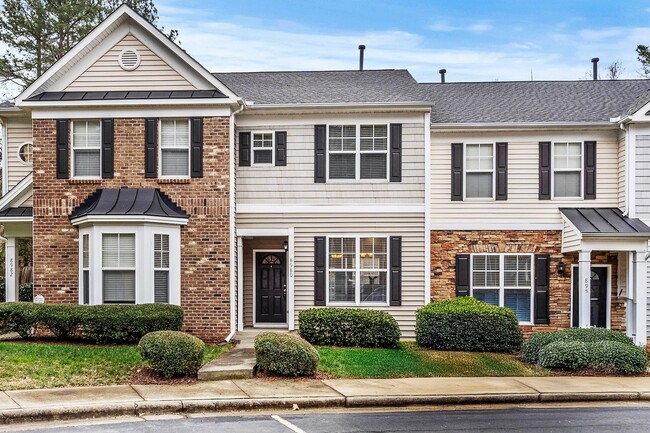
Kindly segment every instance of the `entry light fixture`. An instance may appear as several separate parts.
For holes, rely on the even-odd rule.
[[[558,275],[558,276],[563,277],[565,276],[565,264],[561,261],[557,264],[556,269],[556,271]]]
[[[441,277],[443,273],[443,269],[439,266],[434,269],[434,276],[437,278]]]
[[[285,240],[283,243],[283,248],[285,252],[288,251],[288,241]]]

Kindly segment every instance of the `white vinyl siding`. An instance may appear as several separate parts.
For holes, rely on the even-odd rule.
[[[431,205],[430,211],[432,227],[435,231],[437,225],[444,228],[483,227],[489,224],[499,224],[503,227],[527,225],[533,229],[541,224],[552,225],[559,231],[562,227],[562,218],[558,209],[562,207],[618,207],[618,134],[616,130],[608,131],[596,130],[580,131],[552,130],[548,131],[460,132],[437,132],[433,130],[431,134]],[[583,141],[592,140],[597,141],[597,195],[595,200],[570,199],[554,200],[539,200],[539,142],[546,141]],[[465,143],[488,142],[508,142],[508,200],[500,201],[451,201],[451,143]]]
[[[376,213],[332,214],[248,214],[238,213],[236,218],[237,229],[294,228],[294,269],[295,315],[293,319],[297,327],[299,311],[314,307],[314,236],[322,236],[340,238],[354,238],[366,234],[376,237],[402,236],[402,306],[366,306],[362,304],[357,308],[369,308],[387,311],[399,322],[404,338],[413,338],[415,326],[415,311],[424,305],[425,295],[429,300],[429,288],[425,288],[425,241],[424,218],[423,213],[381,214]],[[258,248],[254,238],[249,241],[244,239],[246,258],[251,259],[252,247]],[[280,239],[276,245],[282,245]]]
[[[78,178],[97,178],[101,177],[101,126],[99,120],[75,120],[72,124],[72,135],[71,139],[72,145],[72,164],[73,168],[72,173],[73,177]]]
[[[102,239],[102,273],[103,303],[135,303],[136,279],[135,256],[135,234],[119,233],[114,234],[103,234]]]
[[[494,171],[495,164],[494,149],[494,143],[482,144],[476,144],[470,143],[465,145],[465,183],[465,199],[492,199],[494,196],[494,184],[495,180]]]
[[[27,142],[32,142],[32,128],[31,119],[27,118],[9,118],[3,120],[5,123],[7,144],[6,142],[6,154],[1,157],[6,159],[7,173],[7,183],[6,187],[8,191],[27,175],[32,172],[32,165],[23,164],[19,159],[18,152],[21,145]]]
[[[165,119],[160,121],[160,177],[181,178],[189,177],[190,171],[190,128],[189,119]]]
[[[635,151],[635,182],[634,182],[636,206],[636,216],[642,220],[647,224],[650,224],[650,130],[642,134],[638,134],[630,137],[631,145]],[[648,331],[650,331],[650,296],[648,296],[647,303],[647,308],[648,314],[647,319]],[[648,277],[647,281],[650,283],[650,267],[648,267]],[[650,293],[650,284],[648,286]],[[648,246],[650,250],[650,242]]]
[[[128,34],[63,90],[68,91],[103,91],[126,90],[166,91],[173,90],[198,90],[172,67],[152,51],[132,34]],[[140,53],[141,59],[140,67],[132,71],[124,71],[118,63],[118,57],[125,48],[135,48]]]

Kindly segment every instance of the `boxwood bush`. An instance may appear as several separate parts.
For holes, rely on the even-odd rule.
[[[589,357],[588,344],[582,341],[570,340],[563,340],[553,342],[543,347],[540,351],[538,364],[543,367],[552,369],[571,370],[579,370],[587,367],[590,361]]]
[[[259,370],[265,371],[285,376],[312,376],[316,369],[319,361],[319,355],[315,348],[307,341],[294,334],[282,334],[271,332],[265,332],[258,335],[255,340],[254,344],[257,366]]]
[[[571,341],[579,341],[587,343],[591,343],[599,341],[615,341],[634,346],[633,341],[621,332],[600,328],[570,328],[564,330],[549,332],[534,333],[523,343],[521,353],[523,361],[533,364],[538,363],[539,353],[542,348],[554,342],[570,340]]]
[[[361,347],[373,347],[392,348],[398,345],[400,337],[400,330],[397,321],[388,313],[384,311],[363,309],[335,308],[312,308],[299,313],[299,334],[303,338],[314,345]]]
[[[88,306],[73,304],[37,304],[22,302],[0,303],[0,329],[4,332],[16,332],[24,338],[31,337],[37,328],[48,329],[58,337],[63,338],[79,337],[100,343],[113,342],[136,342],[147,333],[160,330],[180,330],[183,322],[183,313],[181,307],[165,304],[113,305]]]
[[[416,340],[418,344],[424,347],[440,350],[497,352],[511,352],[519,349],[522,342],[522,334],[519,328],[517,315],[510,309],[491,305],[477,300],[471,297],[460,297],[453,299],[433,302],[419,309],[416,315]]]
[[[165,377],[182,376],[195,376],[202,364],[205,348],[204,342],[198,338],[182,332],[176,331],[156,331],[148,333],[142,337],[138,345],[142,357],[148,362],[151,367]]]
[[[631,345],[617,341],[597,341],[599,342],[590,343],[588,349],[590,353],[590,367],[598,370],[620,374],[639,374],[646,371],[648,359],[646,349],[635,345]]]

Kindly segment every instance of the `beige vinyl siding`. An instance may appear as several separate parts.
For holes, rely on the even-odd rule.
[[[255,291],[254,287],[255,279],[254,272],[255,250],[260,251],[283,250],[283,243],[287,237],[255,237],[257,238],[245,239],[243,241],[243,296],[243,321],[245,327],[253,326],[254,306],[253,300]]]
[[[294,228],[294,260],[295,324],[298,325],[297,318],[300,311],[314,307],[314,236],[364,235],[402,236],[402,307],[371,307],[387,311],[396,318],[402,330],[403,338],[414,338],[415,311],[424,304],[425,280],[424,276],[425,270],[424,261],[425,253],[424,224],[424,215],[420,213],[406,214],[239,214],[237,218],[237,229],[271,229]]]
[[[581,242],[581,238],[580,233],[574,230],[572,226],[566,221],[563,221],[562,242],[562,252],[568,252],[575,251],[579,250]]]
[[[11,190],[16,184],[26,176],[32,172],[32,165],[27,165],[21,162],[18,156],[19,147],[26,142],[32,142],[32,128],[31,119],[16,118],[6,119],[7,137],[7,155],[5,155],[7,162],[7,190]]]
[[[70,84],[64,91],[100,91],[123,90],[196,90],[196,88],[161,58],[147,47],[133,35],[129,33],[119,42]],[[136,48],[141,56],[141,62],[138,68],[132,71],[124,71],[118,63],[118,55],[126,48]]]
[[[238,131],[287,131],[287,165],[283,167],[269,166],[238,167],[236,182],[238,204],[290,204],[295,205],[318,204],[363,204],[424,203],[424,123],[403,123],[402,140],[402,182],[391,182],[387,180],[330,180],[326,183],[314,183],[314,123],[299,125],[279,124],[249,127],[238,127]],[[350,124],[356,121],[341,120],[339,124]],[[361,123],[373,123],[372,119]]]
[[[636,211],[636,216],[641,219],[647,224],[650,224],[650,135],[635,135],[633,139],[634,141],[633,145],[635,149],[635,189]],[[649,332],[650,330],[650,296],[648,296],[647,303],[647,326]],[[648,269],[648,277],[647,281],[650,282],[650,266]]]
[[[619,200],[618,181],[619,155],[617,131],[602,130],[566,131],[497,132],[483,133],[476,132],[438,133],[434,130],[431,134],[431,217],[432,225],[441,224],[448,226],[458,223],[490,224],[555,224],[559,227],[562,223],[559,208],[564,207],[617,207]],[[538,164],[539,142],[584,141],[597,140],[597,200],[564,199],[538,200]],[[508,142],[508,201],[480,200],[451,201],[451,143],[494,143]]]

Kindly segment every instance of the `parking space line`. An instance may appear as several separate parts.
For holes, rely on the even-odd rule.
[[[297,433],[306,433],[305,431],[288,421],[277,415],[272,415],[271,418],[282,424],[286,427]]]

